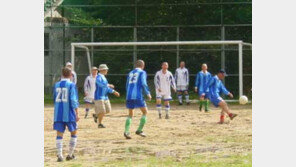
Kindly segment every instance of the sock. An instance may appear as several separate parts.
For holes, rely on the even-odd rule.
[[[131,117],[127,117],[125,125],[125,133],[129,133],[129,131],[132,119]]]
[[[221,115],[220,118],[220,122],[224,122],[224,115]]]
[[[205,110],[208,110],[209,102],[209,100],[206,100],[204,101],[205,105]]]
[[[161,105],[162,104],[157,104],[156,107],[159,114],[161,114],[161,108],[162,110]]]
[[[87,114],[89,112],[89,108],[87,108],[85,110]]]
[[[180,103],[182,103],[182,95],[178,95],[179,104]]]
[[[72,156],[74,152],[77,142],[77,136],[75,135],[71,135],[71,138],[69,142],[69,155]]]
[[[186,103],[189,103],[189,95],[187,95],[189,94],[185,95]]]
[[[56,139],[56,145],[57,151],[57,155],[62,157],[62,153],[63,143],[63,139],[62,141],[63,137],[59,136],[57,136]]]
[[[169,114],[170,106],[171,105],[167,105],[166,104],[165,109],[167,116]]]
[[[205,100],[200,100],[199,102],[199,106],[201,109],[204,101]]]
[[[137,131],[142,131],[143,128],[146,122],[146,116],[143,115],[140,120],[140,123],[138,128]]]

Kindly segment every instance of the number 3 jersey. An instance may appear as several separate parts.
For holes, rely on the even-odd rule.
[[[131,71],[128,75],[126,85],[126,92],[127,90],[126,100],[144,100],[142,93],[144,90],[145,95],[151,94],[150,93],[149,88],[147,84],[147,75],[145,71],[139,68],[135,68],[135,69]]]
[[[55,83],[53,92],[54,98],[54,122],[76,122],[76,115],[75,110],[79,105],[78,100],[78,96],[76,87],[74,83],[69,80],[71,79],[60,79],[62,80],[56,83]]]

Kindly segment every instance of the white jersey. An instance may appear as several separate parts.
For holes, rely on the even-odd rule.
[[[77,76],[76,72],[72,70],[72,79],[71,77],[70,81],[76,84],[77,82]]]
[[[158,99],[159,98],[163,96],[166,97],[170,97],[171,95],[171,86],[174,89],[176,89],[175,79],[170,71],[167,71],[164,75],[161,69],[160,71],[157,72],[154,78],[154,82],[156,91],[156,95]],[[161,91],[158,90],[160,89]]]
[[[91,102],[93,101],[96,87],[96,77],[94,77],[91,75],[90,75],[86,77],[84,84],[84,93],[87,93],[87,96],[83,99],[87,102]]]
[[[188,68],[183,67],[185,68],[180,68],[180,67],[176,69],[175,74],[176,85],[179,86],[188,86],[189,84],[189,73],[187,69]]]

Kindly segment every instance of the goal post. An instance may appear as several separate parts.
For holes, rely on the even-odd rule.
[[[237,45],[238,49],[239,79],[239,97],[243,95],[243,46],[247,46],[252,47],[252,43],[246,43],[240,40],[234,40],[232,41],[164,41],[144,42],[85,42],[71,43],[71,58],[72,68],[75,69],[75,47],[85,49],[85,50],[87,54],[87,58],[89,70],[90,74],[91,72],[91,65],[89,48],[87,47],[96,46],[166,46],[173,45],[177,46],[184,45]]]

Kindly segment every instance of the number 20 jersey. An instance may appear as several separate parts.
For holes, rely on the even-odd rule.
[[[128,75],[126,85],[126,92],[127,90],[126,100],[144,100],[142,93],[144,90],[145,95],[150,94],[149,88],[147,84],[147,75],[145,71],[139,68],[135,68],[135,69],[131,71]]]
[[[76,122],[76,118],[75,109],[79,107],[77,91],[75,84],[68,79],[62,79],[62,80],[56,83],[55,84],[53,92],[54,98],[54,122]]]

